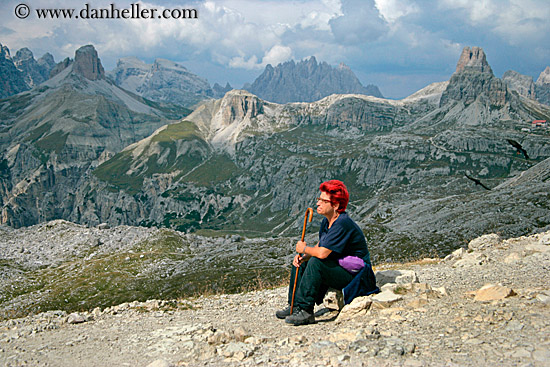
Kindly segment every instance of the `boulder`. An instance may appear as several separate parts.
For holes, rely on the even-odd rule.
[[[469,242],[468,247],[469,250],[474,250],[472,251],[481,250],[487,248],[494,247],[500,244],[502,241],[501,237],[497,234],[488,234],[479,237]]]
[[[366,296],[364,297],[358,297],[353,300],[350,304],[344,306],[335,321],[339,322],[360,316],[365,315],[369,309],[372,303],[371,296]]]
[[[380,271],[376,273],[377,284],[380,288],[385,284],[389,283],[404,284],[415,283],[419,281],[415,272],[411,270],[386,270],[384,271]]]
[[[516,293],[510,288],[499,285],[491,284],[487,284],[475,292],[474,300],[483,302],[487,301],[502,300],[502,299],[516,295]]]

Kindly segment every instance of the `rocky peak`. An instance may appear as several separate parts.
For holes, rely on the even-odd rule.
[[[73,60],[67,57],[62,61],[58,63],[54,66],[50,72],[50,78],[52,78],[68,67],[73,63]]]
[[[15,61],[16,65],[24,62],[34,58],[32,51],[27,48],[22,48],[16,52],[16,54],[14,58],[14,63]]]
[[[318,63],[313,55],[308,59],[295,63],[294,59],[278,65],[274,68],[269,64],[264,71],[251,85],[245,85],[245,89],[265,100],[278,103],[301,102],[310,102],[319,100],[332,94],[361,94],[382,97],[382,95],[376,86],[370,85],[364,87],[348,66],[342,65],[334,68],[325,62]]]
[[[25,83],[31,88],[49,79],[50,73],[55,66],[55,62],[51,54],[45,54],[42,58],[37,61],[34,57],[32,51],[27,48],[23,48],[18,51],[13,59],[15,65],[24,75]]]
[[[214,98],[221,98],[228,92],[233,89],[229,83],[227,82],[224,88],[220,84],[216,83],[213,85],[212,89],[214,94]]]
[[[341,62],[338,67],[338,71],[339,70],[351,71],[351,68],[345,64],[346,63]]]
[[[115,69],[108,74],[120,88],[121,87],[153,101],[168,102],[182,106],[191,107],[200,102],[212,98],[213,92],[208,82],[204,79],[192,73],[181,64],[165,59],[156,59],[153,64],[148,64],[134,57],[128,57],[119,60]]]
[[[515,71],[509,70],[503,75],[502,80],[507,84],[509,88],[516,91],[521,95],[528,98],[535,99],[535,84],[532,77],[521,74]]]
[[[2,76],[0,79],[0,98],[4,98],[30,89],[25,80],[25,75],[16,66],[10,54],[9,48],[0,44],[0,75]]]
[[[487,63],[485,54],[481,48],[477,47],[465,47],[458,61],[456,71],[451,78],[447,87],[440,100],[440,107],[446,104],[450,101],[459,101],[467,106],[476,101],[495,107],[502,107],[510,100],[510,95],[506,83],[500,79],[495,77],[488,63]]]
[[[41,58],[37,60],[37,63],[41,66],[48,68],[49,68],[50,72],[56,64],[53,56],[49,53],[45,53]]]
[[[546,84],[550,84],[550,66],[547,66],[545,70],[540,74],[538,80],[537,78],[536,85],[540,86]]]
[[[493,74],[492,70],[487,61],[486,56],[482,48],[478,47],[464,47],[464,48],[457,64],[455,73],[461,72],[465,70],[470,70]]]
[[[91,45],[87,45],[78,49],[75,53],[75,59],[73,68],[73,72],[81,75],[90,80],[97,80],[105,78],[105,72],[102,65],[97,53],[96,49]]]
[[[8,47],[1,44],[0,45],[0,58],[5,59],[9,59],[11,60],[10,52]]]
[[[226,96],[222,99],[222,103],[220,108],[220,112],[222,116],[222,120],[230,124],[237,120],[242,120],[246,117],[250,119],[254,118],[263,112],[263,103],[258,97],[243,90],[237,90],[226,93]]]

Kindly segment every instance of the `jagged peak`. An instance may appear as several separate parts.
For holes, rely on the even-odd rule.
[[[0,42],[0,57],[10,60],[11,60],[11,57],[10,52],[8,47],[3,45]]]
[[[457,64],[455,73],[461,72],[465,70],[469,70],[476,71],[493,74],[492,70],[487,61],[486,56],[482,48],[473,46],[475,47],[464,47],[464,48]]]
[[[342,62],[338,65],[338,69],[340,70],[351,71],[351,68],[344,63]]]
[[[50,79],[61,73],[64,70],[70,66],[73,62],[73,60],[68,57],[56,64],[53,68],[50,73]]]
[[[307,59],[304,61],[307,62],[309,64],[315,65],[319,64],[317,63],[317,59],[313,55],[311,56]]]
[[[52,54],[48,53],[45,53],[42,57],[37,60],[38,64],[41,65],[46,65],[51,68],[52,68],[56,65],[55,60]]]
[[[31,50],[25,47],[17,51],[15,57],[13,58],[16,63],[21,61],[26,60],[34,59],[34,56]]]
[[[100,60],[98,54],[93,45],[86,45],[76,50],[73,68],[73,72],[77,74],[81,75],[90,80],[94,80],[105,79],[105,72]]]
[[[550,66],[547,66],[545,70],[539,75],[539,77],[536,82],[536,85],[539,85],[550,84]]]

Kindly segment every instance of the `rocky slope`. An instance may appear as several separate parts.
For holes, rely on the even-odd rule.
[[[265,100],[282,104],[292,102],[311,102],[319,100],[332,94],[363,94],[383,98],[377,87],[373,85],[363,86],[348,66],[341,64],[335,69],[325,62],[318,63],[314,56],[295,64],[294,60],[275,66],[268,65],[262,74],[250,85],[245,85],[243,88]]]
[[[129,301],[162,297],[167,299],[213,292],[234,292],[250,289],[260,282],[264,284],[278,283],[285,274],[284,265],[290,262],[291,250],[288,239],[263,238],[250,239],[235,235],[216,237],[205,237],[164,229],[124,226],[110,227],[104,224],[97,227],[87,227],[64,221],[58,220],[16,230],[7,226],[0,226],[0,318],[13,317],[54,309],[72,311],[84,308],[106,307]],[[265,256],[259,261],[252,257],[252,253],[261,253]]]
[[[535,88],[535,84],[532,77],[526,76],[511,70],[504,73],[502,79],[507,85],[511,89],[517,91],[521,95],[527,98],[535,99],[536,95]]]
[[[317,324],[294,328],[275,318],[274,311],[285,304],[286,288],[168,300],[151,300],[144,302],[128,302],[116,306],[69,314],[63,311],[53,311],[0,322],[0,359],[5,366],[43,365],[69,366],[124,365],[156,367],[161,366],[317,366],[321,365],[342,366],[376,365],[381,366],[546,366],[550,361],[550,232],[505,240],[494,234],[476,239],[444,259],[425,259],[419,262],[379,267],[375,275],[384,292],[373,296],[358,298],[340,312],[333,311],[335,304],[327,297],[325,304],[316,308]]]
[[[197,103],[204,100],[214,98],[214,92],[206,80],[198,76],[193,74],[183,66],[174,62],[163,59],[156,59],[153,64],[148,64],[134,57],[127,57],[119,60],[115,69],[109,73],[115,84],[147,99],[159,102],[167,102],[184,106],[190,108]]]

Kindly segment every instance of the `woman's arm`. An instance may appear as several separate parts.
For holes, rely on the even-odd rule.
[[[318,242],[316,246],[312,247],[308,247],[305,242],[301,241],[298,241],[296,245],[296,250],[298,253],[302,253],[306,255],[312,257],[310,256],[316,257],[320,259],[324,259],[328,257],[332,251],[332,250],[328,249],[324,247],[320,247]]]

